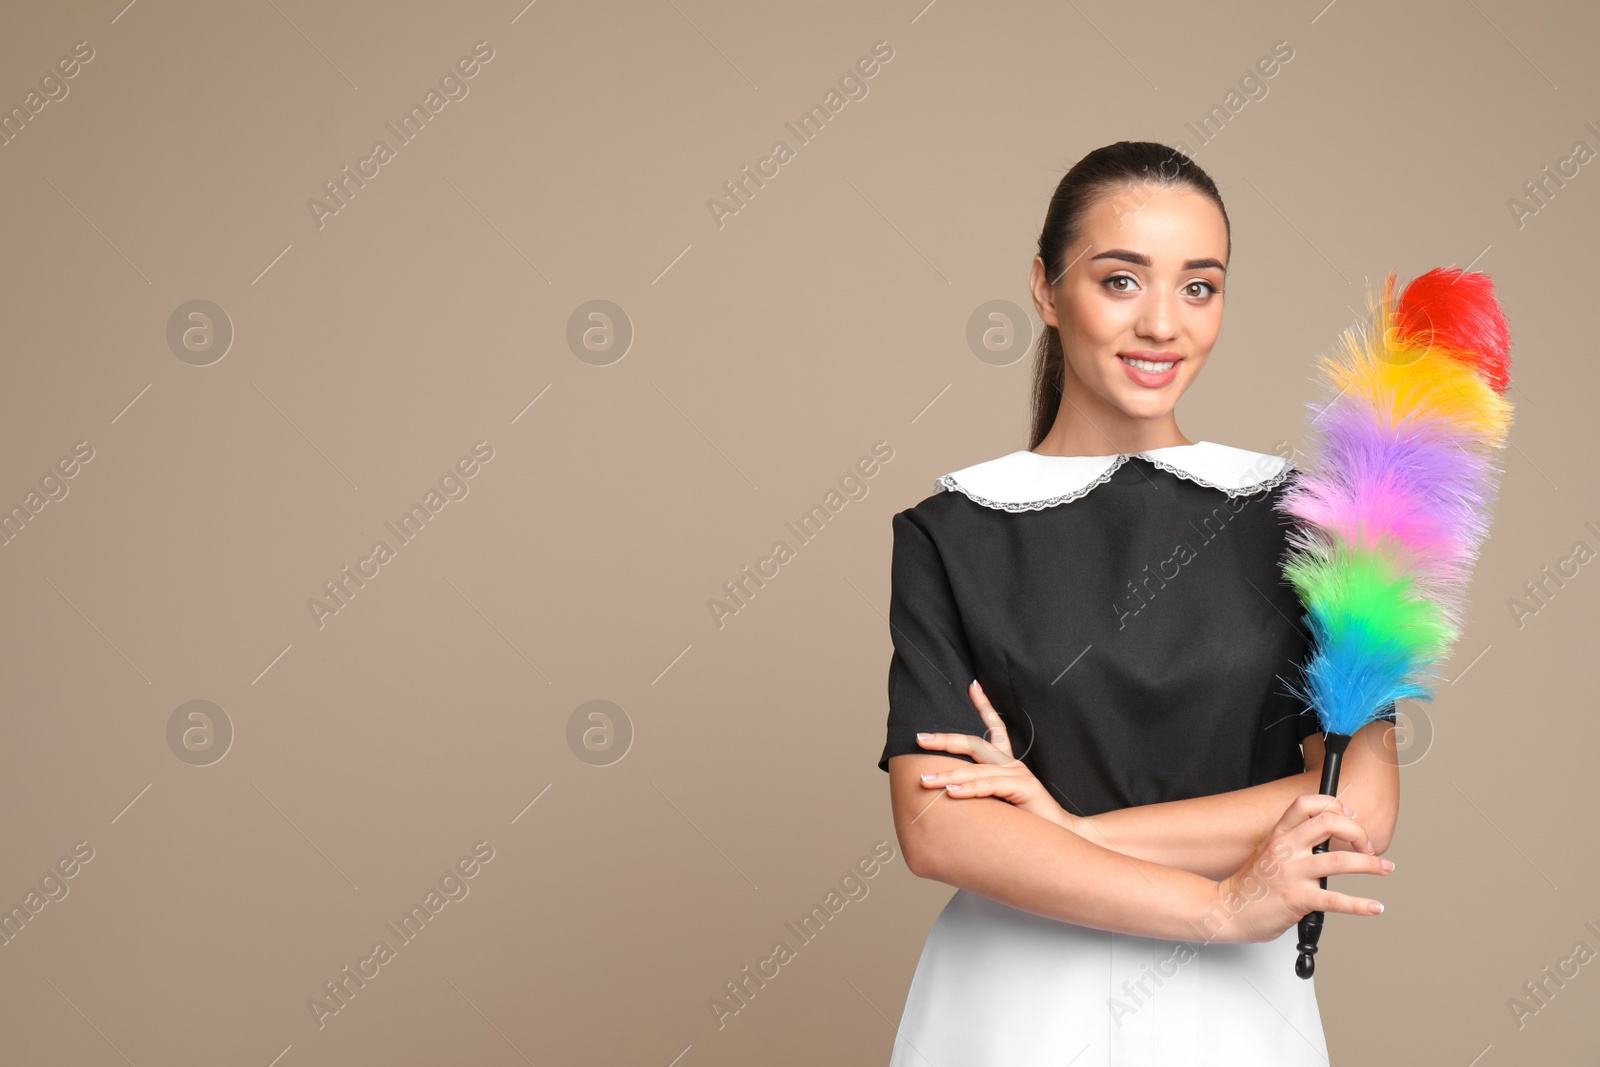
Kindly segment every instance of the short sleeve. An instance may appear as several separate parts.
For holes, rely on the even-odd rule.
[[[893,650],[888,673],[888,714],[886,743],[878,765],[885,772],[892,755],[937,751],[921,747],[915,739],[918,732],[968,733],[984,737],[987,728],[968,694],[968,684],[976,676],[970,645],[942,556],[927,530],[906,511],[893,516],[893,543],[889,621]],[[964,755],[949,754],[968,762],[976,762]]]

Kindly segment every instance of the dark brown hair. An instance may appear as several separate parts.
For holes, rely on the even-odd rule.
[[[1038,243],[1039,253],[1052,288],[1060,282],[1067,268],[1066,253],[1079,241],[1083,215],[1105,194],[1132,184],[1148,183],[1164,188],[1183,188],[1208,197],[1221,210],[1229,242],[1228,253],[1231,259],[1231,228],[1220,194],[1208,174],[1181,151],[1156,142],[1122,141],[1090,151],[1064,175],[1052,196]],[[1052,427],[1061,402],[1064,377],[1064,355],[1057,327],[1046,325],[1036,347],[1030,451],[1040,443]]]

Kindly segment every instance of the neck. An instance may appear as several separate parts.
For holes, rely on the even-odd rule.
[[[1088,387],[1076,375],[1069,359],[1063,368],[1063,396],[1050,431],[1033,450],[1043,454],[1066,456],[1084,456],[1135,453],[1151,449],[1192,444],[1179,429],[1173,407],[1154,417],[1142,417],[1131,414]]]
[[[1141,452],[1152,449],[1192,444],[1179,429],[1172,413],[1155,420],[1135,419],[1118,410],[1114,415],[1086,416],[1064,400],[1050,431],[1032,450],[1042,454],[1065,456],[1083,456]]]

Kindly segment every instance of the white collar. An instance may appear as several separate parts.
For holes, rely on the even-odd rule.
[[[1285,480],[1295,465],[1284,456],[1261,453],[1202,440],[1191,444],[1109,455],[1064,457],[1020,450],[943,475],[936,480],[937,487],[962,493],[983,506],[1008,511],[1037,510],[1078,499],[1103,482],[1134,455],[1163,470],[1234,497],[1274,487]]]

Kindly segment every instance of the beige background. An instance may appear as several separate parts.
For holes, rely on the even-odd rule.
[[[1312,364],[1362,308],[1367,280],[1469,263],[1494,275],[1515,333],[1514,444],[1450,685],[1428,714],[1434,740],[1410,754],[1384,917],[1331,917],[1316,977],[1335,1062],[1469,1065],[1593,1062],[1600,964],[1588,963],[1519,1028],[1507,1001],[1583,945],[1598,952],[1593,656],[1598,575],[1586,564],[1519,625],[1509,602],[1600,533],[1591,444],[1600,177],[1589,163],[1520,226],[1507,202],[1600,134],[1592,4],[1298,2],[1210,5],[827,3],[247,4],[10,4],[0,38],[0,104],[20,103],[80,40],[94,55],[0,152],[8,226],[1,285],[7,341],[0,504],[21,504],[80,440],[94,455],[0,552],[5,687],[0,904],[16,907],[79,841],[94,854],[0,953],[0,1061],[21,1064],[884,1064],[924,936],[952,889],[910,876],[898,855],[723,1028],[706,1005],[892,831],[883,773],[890,515],[930,494],[939,473],[1025,446],[1030,358],[995,367],[967,347],[968,316],[990,299],[1020,303],[1049,192],[1079,155],[1118,138],[1185,142],[1220,185],[1234,224],[1228,317],[1207,372],[1179,409],[1187,434],[1265,451],[1299,441]],[[736,616],[717,627],[707,606],[880,440],[894,457]],[[323,1027],[307,1005],[480,840],[494,858]],[[494,58],[320,228],[307,205],[481,40]],[[480,440],[494,458],[320,628],[306,604],[359,559]],[[811,144],[786,130],[881,40],[894,52]],[[569,722],[589,700],[614,702],[634,735],[598,767],[569,742]],[[1189,130],[1282,40],[1294,54],[1205,145]],[[706,203],[782,138],[795,157],[720,228]],[[620,307],[633,342],[578,359],[568,321],[597,298]],[[220,307],[234,338],[178,359],[168,321],[193,299]],[[169,746],[168,720],[192,699],[216,704],[234,735],[217,761],[221,722]]]

